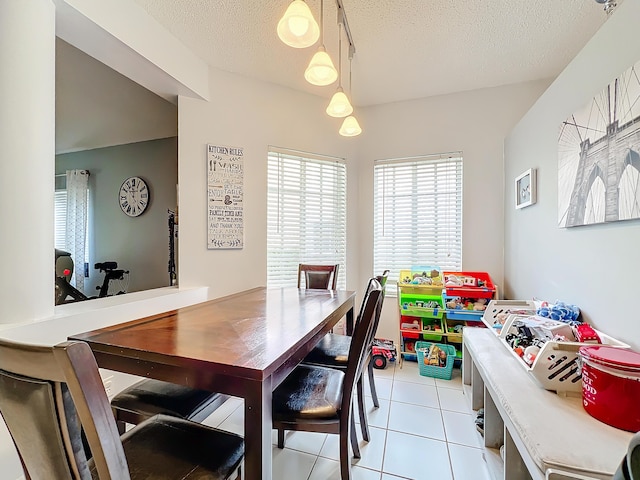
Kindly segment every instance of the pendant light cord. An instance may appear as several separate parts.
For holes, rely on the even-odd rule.
[[[342,81],[342,75],[341,73],[342,69],[341,67],[342,63],[341,56],[342,58],[341,52],[342,54],[342,40],[341,42],[342,34],[342,23],[338,23],[339,29],[339,55],[338,76],[338,87],[342,89],[341,79]]]
[[[350,53],[349,58],[349,94],[352,95],[352,56]]]
[[[323,4],[323,0],[321,0],[320,3],[320,9],[321,7],[320,16],[320,34],[321,46],[325,47],[324,46],[324,31],[323,22],[324,24],[323,17],[324,15],[323,10],[324,12]]]

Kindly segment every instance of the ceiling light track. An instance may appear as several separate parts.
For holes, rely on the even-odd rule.
[[[617,4],[616,0],[594,0],[598,3],[603,5],[604,6],[604,10],[607,15],[611,14],[615,8],[616,8]]]
[[[341,0],[336,0],[337,10],[337,20],[338,24],[342,24],[344,28],[345,33],[349,42],[349,53],[350,59],[355,53],[355,46],[351,32],[349,27],[345,10]]]

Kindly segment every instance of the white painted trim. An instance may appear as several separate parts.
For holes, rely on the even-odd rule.
[[[72,335],[176,309],[208,300],[208,287],[199,287],[184,289],[180,289],[176,287],[166,287],[151,290],[63,305],[56,307],[54,316],[50,318],[1,330],[0,338],[21,342],[45,345],[53,345],[65,341]]]
[[[127,77],[177,105],[177,95],[209,100],[209,83],[208,64],[199,58],[149,15],[140,6],[129,0],[111,0],[107,2],[100,0],[53,0],[56,6],[56,35],[67,42]]]

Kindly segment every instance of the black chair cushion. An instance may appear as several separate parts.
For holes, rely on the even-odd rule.
[[[338,417],[342,396],[344,373],[336,369],[306,365],[299,365],[293,371],[273,392],[273,418],[279,420],[285,420],[289,418],[295,418],[334,419]]]
[[[347,369],[349,351],[352,337],[344,335],[329,333],[323,337],[320,341],[303,360],[304,363],[329,366],[335,368]]]
[[[148,417],[158,414],[164,414],[187,419],[194,417],[202,410],[208,407],[216,397],[222,397],[221,394],[192,388],[152,379],[145,379],[122,391],[111,400],[111,407],[140,414]]]
[[[157,415],[136,426],[121,437],[132,480],[141,479],[167,480],[210,479],[227,479],[240,464],[244,453],[244,443],[242,437],[183,419],[161,415]],[[91,465],[93,478],[98,478],[95,466]]]

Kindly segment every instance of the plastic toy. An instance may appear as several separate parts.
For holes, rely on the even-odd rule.
[[[439,356],[439,366],[441,367],[445,367],[447,362],[447,352],[443,350],[439,350],[438,354]]]
[[[392,340],[382,339],[374,339],[372,346],[372,355],[373,367],[377,369],[385,369],[388,362],[394,362],[397,357],[397,350]]]
[[[566,304],[563,302],[557,301],[555,305],[543,302],[541,306],[537,311],[537,315],[549,318],[567,323],[574,326],[583,322],[579,319],[580,315],[580,310],[576,305]]]
[[[593,343],[597,344],[602,343],[597,333],[590,325],[584,323],[574,327],[574,331],[576,338],[577,342],[588,343]]]

